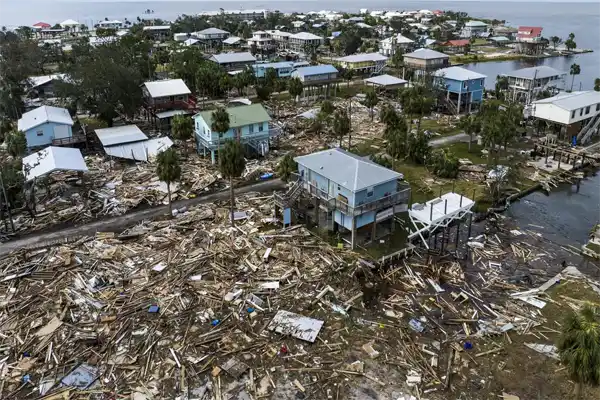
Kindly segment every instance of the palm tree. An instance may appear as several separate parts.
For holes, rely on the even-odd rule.
[[[326,100],[321,103],[321,107],[320,112],[322,112],[325,116],[329,116],[335,111],[335,107],[331,101],[327,100]]]
[[[194,127],[193,119],[188,116],[184,115],[177,115],[172,119],[171,126],[172,133],[175,138],[185,142],[193,137]],[[189,148],[189,145],[184,147]]]
[[[219,163],[220,171],[224,178],[229,179],[230,189],[230,209],[231,225],[234,226],[234,212],[235,204],[233,178],[240,177],[245,168],[245,162],[242,145],[238,141],[228,140],[222,150],[222,154],[219,158]]]
[[[354,76],[354,71],[351,69],[346,69],[344,72],[344,79],[347,80],[347,86],[349,87],[352,80]]]
[[[471,152],[471,146],[473,139],[473,134],[479,132],[481,127],[479,119],[474,115],[467,115],[461,119],[459,123],[459,127],[465,131],[469,136],[468,152]]]
[[[335,134],[339,139],[339,147],[342,148],[342,142],[343,138],[346,134],[350,135],[350,120],[347,114],[345,109],[338,109],[334,115],[333,128]],[[349,148],[351,139],[349,135]]]
[[[228,131],[230,127],[230,123],[229,114],[225,108],[219,107],[212,113],[211,118],[212,116],[211,129],[213,132],[217,132],[218,136],[218,150],[221,151],[220,146],[223,135]]]
[[[167,184],[167,188],[169,208],[169,215],[172,216],[171,191],[171,183],[180,179],[181,175],[181,169],[180,162],[177,152],[172,148],[170,148],[158,154],[157,159],[157,167],[156,171],[159,179]]]
[[[299,78],[295,77],[290,80],[288,86],[288,90],[290,94],[294,99],[295,104],[297,102],[297,98],[303,91],[303,86],[302,82]]]
[[[556,50],[557,45],[559,45],[562,41],[562,39],[560,37],[556,36],[551,36],[550,39],[550,41],[553,45],[554,50]]]
[[[557,343],[558,351],[562,363],[566,368],[571,378],[575,383],[574,394],[580,399],[582,385],[587,385],[596,386],[600,385],[600,316],[598,308],[586,306],[578,312],[572,312],[566,317],[565,322],[562,326],[562,331]]]
[[[571,65],[569,74],[572,75],[572,82],[570,91],[572,92],[574,83],[575,75],[579,75],[581,72],[581,66],[575,63]]]
[[[372,122],[374,118],[373,108],[377,105],[379,100],[374,90],[369,90],[366,94],[365,103],[365,107],[366,105],[369,109],[371,119]]]
[[[294,160],[294,155],[290,152],[285,155],[281,160],[278,165],[276,171],[279,178],[285,182],[289,181],[293,173],[297,171],[297,164]]]

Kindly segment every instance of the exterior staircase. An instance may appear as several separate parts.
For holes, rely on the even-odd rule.
[[[577,136],[577,143],[582,145],[586,143],[590,140],[592,135],[597,132],[600,128],[600,112],[593,117],[591,119],[580,131]]]
[[[287,192],[283,194],[275,193],[274,198],[277,205],[282,208],[289,208],[297,201],[301,194],[303,189],[302,185],[302,181],[298,178],[290,188],[289,188]]]
[[[458,108],[456,104],[444,96],[440,96],[441,103],[448,109],[450,113],[457,115],[458,115]]]

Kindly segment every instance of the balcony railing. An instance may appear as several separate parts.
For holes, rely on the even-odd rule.
[[[352,206],[345,201],[334,197],[330,197],[328,193],[309,183],[311,182],[303,181],[304,188],[313,196],[318,197],[324,200],[326,205],[329,210],[338,210],[347,215],[357,216],[368,212],[390,207],[394,205],[408,202],[410,191],[409,185],[404,183],[400,183],[397,192],[370,202],[358,205]]]
[[[70,137],[54,139],[52,141],[52,145],[55,146],[62,146],[69,145],[77,143],[81,143],[86,141],[86,139],[85,135],[78,134]]]

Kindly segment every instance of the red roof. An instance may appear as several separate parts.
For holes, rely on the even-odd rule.
[[[520,38],[533,38],[541,36],[541,34],[543,29],[544,28],[540,27],[521,26],[518,28],[517,37]]]
[[[50,24],[43,22],[39,22],[33,25],[35,27],[46,28],[50,28],[51,26]]]
[[[446,42],[445,42],[441,45],[443,46],[462,47],[470,44],[470,41],[467,39],[462,39],[460,40],[450,40]]]
[[[441,15],[445,13],[444,12],[440,10],[435,10],[434,9],[433,14],[437,15]]]

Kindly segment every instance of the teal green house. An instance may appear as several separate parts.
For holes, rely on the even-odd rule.
[[[269,152],[269,140],[273,132],[269,125],[271,118],[265,109],[261,104],[252,104],[250,105],[231,107],[227,108],[227,112],[229,116],[230,127],[227,132],[217,132],[212,130],[212,118],[213,110],[203,111],[194,115],[195,134],[197,146],[197,151],[205,156],[210,152],[212,164],[216,163],[216,155],[218,151],[224,144],[228,140],[236,140],[247,146],[252,151],[263,156]]]

